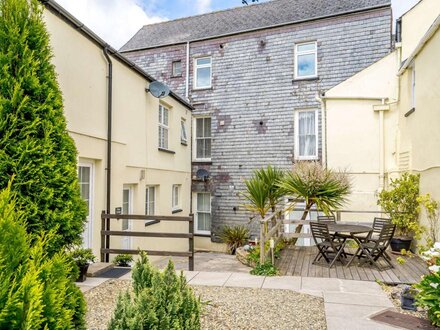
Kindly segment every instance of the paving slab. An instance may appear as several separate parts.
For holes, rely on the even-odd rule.
[[[383,310],[388,309],[383,307],[363,306],[347,304],[325,303],[325,310],[328,330],[352,330],[357,329],[361,330],[365,329],[384,330],[396,329],[395,327],[384,325],[369,319],[369,317]]]
[[[245,273],[232,273],[232,274],[228,279],[224,286],[229,287],[233,287],[254,288],[261,288],[266,277],[262,276],[256,276]]]
[[[301,277],[297,276],[276,276],[274,277],[266,277],[263,284],[262,288],[265,289],[282,289],[296,291],[300,291],[301,287]]]
[[[108,278],[99,278],[87,277],[86,281],[82,282],[75,282],[75,284],[79,287],[82,292],[86,292],[94,288],[109,280]]]
[[[341,281],[340,279],[332,278],[319,278],[307,277],[303,277],[302,279],[301,290],[322,291],[320,292],[330,291],[334,291],[338,292],[341,291]]]
[[[191,285],[196,285],[217,286],[223,286],[232,274],[233,273],[221,272],[200,272],[197,274],[188,282]]]
[[[188,282],[192,280],[198,273],[199,275],[199,272],[197,271],[183,271],[183,275],[184,275],[187,281]],[[177,271],[178,275],[180,276],[181,271]]]
[[[113,263],[95,262],[97,263],[91,263],[88,268],[87,275],[89,277],[96,277],[105,272],[115,267]]]
[[[324,292],[324,301],[327,303],[334,303],[352,305],[357,305],[379,307],[393,307],[392,303],[385,294],[365,294],[361,293],[333,292]]]

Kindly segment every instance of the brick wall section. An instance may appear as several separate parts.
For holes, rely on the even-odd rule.
[[[213,241],[221,225],[242,223],[249,220],[250,214],[244,210],[239,194],[244,188],[243,180],[251,175],[253,170],[271,164],[284,169],[291,168],[294,157],[294,113],[295,109],[320,108],[320,104],[316,99],[316,94],[327,90],[380,59],[390,51],[391,40],[391,9],[382,9],[371,11],[232,36],[190,43],[190,58],[212,55],[213,69],[212,89],[200,91],[192,90],[192,59],[190,63],[190,99],[195,107],[194,116],[211,114],[213,135],[212,154],[212,164],[192,164],[194,173],[200,168],[206,168],[212,177],[209,182],[194,182],[192,191],[210,191],[212,195],[212,225]],[[185,77],[170,78],[172,60],[182,60],[182,70],[185,74],[186,44],[147,50],[136,51],[124,54],[158,79],[163,81],[183,96],[185,95]],[[316,40],[318,44],[318,79],[294,81],[294,43]],[[320,156],[322,136],[318,139]],[[321,132],[321,121],[319,121],[319,132]],[[220,127],[220,121],[224,121],[224,125]]]

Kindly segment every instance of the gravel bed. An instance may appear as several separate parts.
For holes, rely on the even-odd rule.
[[[204,303],[203,312],[201,317],[202,329],[214,330],[219,329],[321,329],[326,329],[326,324],[323,299],[308,295],[286,290],[279,290],[219,287],[193,286],[196,295],[200,295]],[[111,318],[118,294],[130,288],[131,280],[110,280],[84,294],[88,305],[86,320],[88,329],[106,329],[108,323]]]

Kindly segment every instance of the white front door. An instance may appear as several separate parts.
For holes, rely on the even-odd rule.
[[[124,187],[123,192],[123,197],[122,210],[123,214],[132,214],[133,210],[132,209],[132,198],[133,198],[132,194],[133,190],[132,187]],[[123,249],[131,249],[132,243],[132,238],[127,236],[122,237],[122,243]],[[125,231],[130,231],[132,228],[132,221],[127,219],[123,219],[122,222],[122,230]]]
[[[83,246],[86,248],[92,248],[93,219],[93,164],[89,163],[80,163],[78,167],[78,178],[80,189],[82,199],[86,202],[88,210],[86,221],[83,234]]]

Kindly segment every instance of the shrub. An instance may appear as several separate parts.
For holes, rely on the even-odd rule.
[[[36,235],[53,230],[55,234],[50,245],[46,247],[52,254],[73,243],[80,243],[87,211],[84,202],[81,198],[77,180],[77,153],[73,140],[68,134],[63,110],[62,95],[57,82],[54,66],[51,61],[52,53],[49,43],[49,36],[44,24],[42,6],[38,0],[0,0],[0,189],[5,188],[13,174],[15,178],[12,189],[15,193],[17,206],[25,212],[24,216],[27,222],[27,231]]]
[[[262,264],[258,263],[255,268],[250,271],[250,272],[252,275],[271,276],[275,276],[279,274],[279,272],[277,268],[269,261]]]
[[[404,173],[400,178],[392,179],[390,184],[391,190],[384,190],[379,194],[378,205],[380,205],[386,213],[388,213],[392,221],[396,226],[398,233],[396,234],[406,237],[410,237],[414,234],[416,238],[419,238],[422,232],[422,229],[418,222],[420,208],[419,197],[419,186],[420,174],[414,174]]]
[[[172,262],[170,261],[164,272],[160,272],[151,266],[145,253],[141,253],[133,269],[133,296],[127,291],[118,297],[117,305],[108,328],[113,330],[132,329],[200,329],[200,313],[201,305],[200,298],[196,299],[191,289],[187,286],[185,277],[183,275],[177,276]]]
[[[224,226],[220,234],[220,239],[225,243],[226,243],[231,254],[235,254],[236,249],[241,246],[245,245],[250,237],[249,230],[246,226],[242,225],[236,226]]]
[[[131,255],[125,254],[119,254],[113,259],[113,263],[117,265],[118,266],[125,267],[129,267],[131,262],[133,262],[133,258]]]
[[[92,249],[88,248],[87,249],[81,248],[77,248],[72,250],[69,254],[71,258],[75,261],[76,265],[80,267],[87,265],[87,264],[95,262],[96,258],[92,251]]]
[[[430,274],[423,277],[420,283],[419,283],[414,287],[420,291],[416,296],[417,304],[427,309],[429,318],[434,326],[440,327],[440,242],[436,242],[434,247],[422,254],[422,258],[426,260],[429,266]]]
[[[24,212],[17,211],[15,201],[11,199],[10,186],[0,193],[0,329],[57,329],[61,327],[67,329],[85,329],[84,317],[85,313],[85,302],[82,294],[73,282],[74,266],[70,258],[63,252],[58,252],[49,257],[47,251],[54,238],[53,232],[49,232],[40,236],[31,237],[26,231]]]

